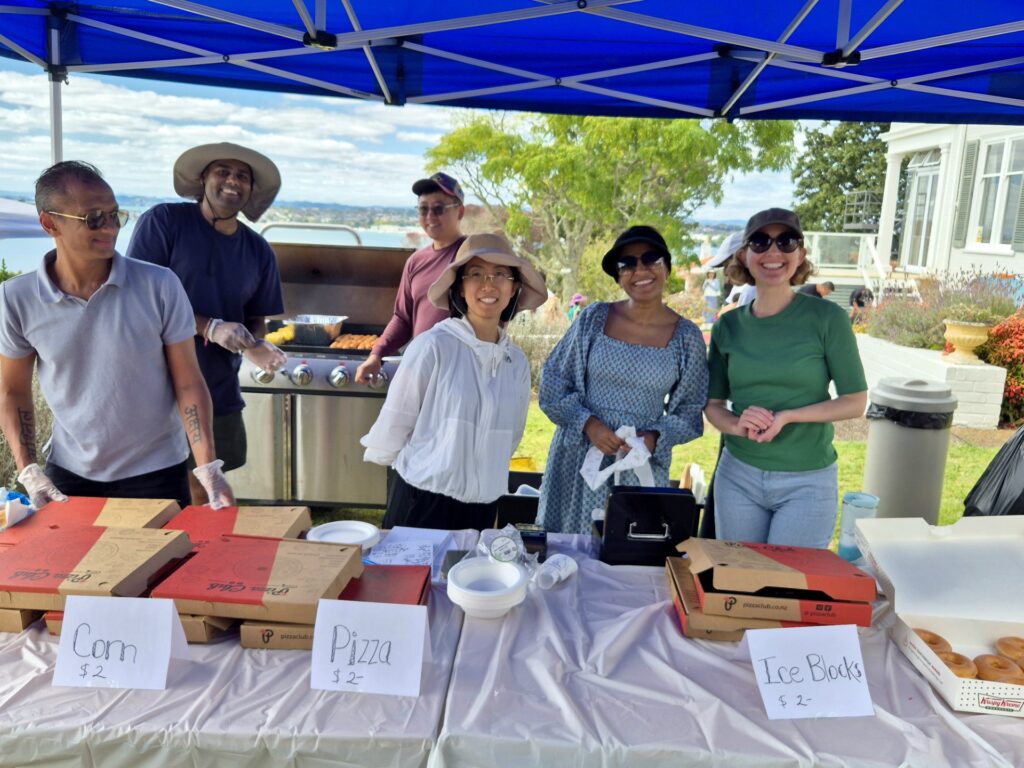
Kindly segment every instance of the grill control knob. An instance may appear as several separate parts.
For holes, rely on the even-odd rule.
[[[388,381],[388,375],[382,370],[376,375],[369,378],[369,386],[374,389],[379,389],[384,387]]]
[[[254,368],[251,372],[251,376],[254,381],[260,384],[268,384],[272,382],[274,378],[274,374],[272,371],[268,371],[258,368]]]
[[[332,370],[328,376],[328,381],[331,386],[339,389],[345,387],[349,382],[349,376],[345,368],[341,363]]]
[[[302,363],[293,369],[290,375],[291,381],[297,386],[305,386],[311,383],[313,379],[313,371],[307,363]]]

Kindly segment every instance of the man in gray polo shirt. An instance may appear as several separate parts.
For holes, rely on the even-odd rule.
[[[55,250],[46,254],[39,269],[0,284],[0,426],[13,451],[21,482],[36,506],[71,495],[115,497],[174,498],[186,505],[189,499],[186,462],[190,444],[200,466],[194,470],[216,507],[235,503],[213,449],[210,396],[198,367],[194,347],[195,322],[184,288],[170,270],[123,257],[114,251],[118,232],[128,218],[94,166],[70,160],[48,168],[36,182],[36,204],[41,226],[55,241]],[[33,366],[54,419],[46,472],[37,465],[32,379]]]

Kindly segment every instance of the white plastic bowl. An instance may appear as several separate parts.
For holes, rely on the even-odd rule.
[[[311,528],[307,534],[307,540],[330,543],[360,545],[365,553],[379,542],[382,533],[377,527],[367,522],[351,520],[347,521],[334,521]]]
[[[502,616],[525,599],[527,588],[527,573],[516,564],[493,561],[485,557],[475,557],[457,563],[448,571],[447,595],[452,602],[461,607],[467,616],[490,619]]]

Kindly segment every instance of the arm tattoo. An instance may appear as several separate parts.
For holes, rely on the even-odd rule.
[[[186,420],[186,429],[190,444],[195,445],[201,443],[201,436],[200,421],[197,406],[192,405],[185,408]]]
[[[17,408],[20,428],[20,443],[25,450],[31,463],[37,463],[37,455],[35,435],[35,428],[34,411],[25,409]]]

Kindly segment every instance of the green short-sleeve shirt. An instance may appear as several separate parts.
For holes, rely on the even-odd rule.
[[[830,382],[834,381],[837,394],[842,395],[865,391],[867,387],[857,345],[847,315],[841,307],[827,300],[796,294],[790,305],[776,316],[757,318],[752,313],[750,304],[722,316],[713,327],[709,349],[709,399],[732,400],[732,411],[737,414],[753,405],[776,411],[797,408],[828,400]],[[768,471],[803,471],[824,468],[837,460],[832,441],[835,432],[831,423],[788,424],[771,442],[757,443],[744,437],[725,435],[725,443],[731,454],[749,465]]]

